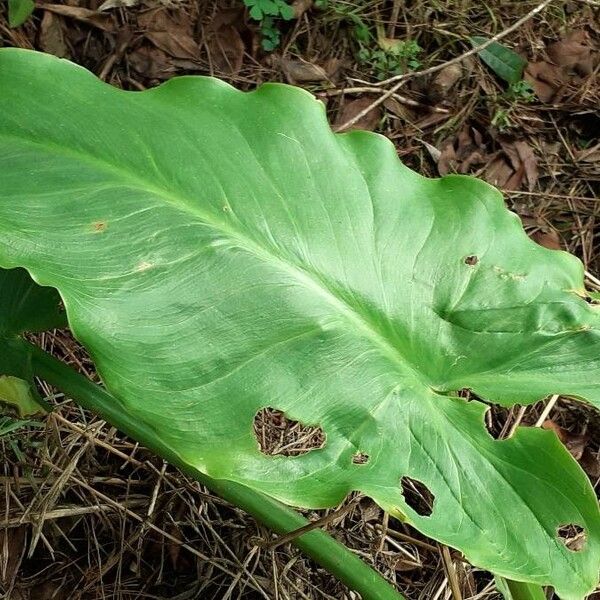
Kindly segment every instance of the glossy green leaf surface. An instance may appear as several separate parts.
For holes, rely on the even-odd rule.
[[[386,138],[363,132],[333,135],[321,104],[306,92],[283,85],[267,85],[246,94],[212,78],[184,77],[145,92],[123,92],[106,85],[81,68],[52,57],[19,50],[0,50],[0,267],[26,267],[40,283],[60,289],[72,330],[89,350],[107,387],[128,413],[154,429],[158,439],[211,477],[240,482],[297,506],[332,506],[352,490],[362,491],[427,534],[463,551],[470,561],[506,577],[555,586],[563,599],[579,599],[596,584],[600,559],[600,521],[595,494],[581,470],[551,432],[521,427],[512,439],[496,442],[484,427],[485,404],[455,397],[455,391],[469,387],[482,397],[505,405],[532,402],[552,393],[572,394],[600,406],[600,316],[583,298],[583,267],[574,257],[537,246],[527,238],[517,217],[506,210],[498,192],[480,181],[459,175],[430,181],[404,167]],[[324,447],[296,457],[262,455],[253,432],[254,415],[268,406],[306,424],[319,425],[327,435]],[[421,481],[435,497],[431,516],[420,515],[405,502],[400,483],[404,476]],[[585,528],[588,539],[584,550],[572,553],[557,536],[557,527],[573,523]],[[362,465],[352,461],[357,452],[369,457]]]
[[[29,17],[32,13],[35,7],[33,0],[8,0],[8,14],[10,27],[15,28],[23,24]]]
[[[38,286],[31,278],[25,269],[18,268],[8,270],[0,269],[0,402],[11,405],[22,417],[40,412],[42,408],[41,400],[33,384],[33,374],[28,347],[19,340],[19,335],[25,332],[38,332],[53,328],[66,326],[66,317],[60,306],[60,297],[54,288]]]
[[[21,268],[7,270],[0,268],[0,336],[19,334],[25,332],[39,332],[55,328],[63,327],[67,325],[65,313],[60,308],[60,297],[54,288],[38,286],[31,278],[26,270]]]
[[[527,64],[526,60],[514,51],[497,42],[493,42],[478,53],[483,62],[489,66],[495,74],[505,81],[510,84],[514,84],[522,79],[524,69]],[[471,41],[474,46],[479,46],[485,43],[487,39],[480,36],[472,36]]]
[[[23,379],[8,375],[0,375],[0,402],[7,404],[13,407],[20,417],[23,417],[35,414],[42,410],[40,405],[36,400],[30,384]]]

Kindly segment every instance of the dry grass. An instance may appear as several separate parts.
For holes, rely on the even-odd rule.
[[[9,600],[57,599],[189,599],[204,598],[331,599],[356,598],[332,577],[287,544],[272,547],[273,535],[248,517],[159,460],[111,427],[41,383],[41,390],[57,408],[39,427],[28,427],[0,439],[4,459],[0,488],[0,589]],[[467,49],[466,36],[497,34],[531,9],[537,2],[498,0],[477,3],[460,0],[397,1],[332,0],[323,12],[308,11],[295,21],[282,25],[282,50],[270,56],[260,53],[254,25],[242,30],[245,52],[240,70],[219,69],[210,40],[211,23],[237,2],[193,2],[184,0],[172,9],[194,24],[192,34],[199,45],[199,61],[193,69],[180,58],[139,52],[144,43],[138,17],[147,8],[119,9],[109,19],[119,27],[108,32],[72,19],[58,16],[71,56],[113,84],[135,90],[155,85],[160,77],[138,71],[141,56],[168,64],[176,73],[193,72],[216,74],[245,89],[267,80],[290,81],[290,61],[304,61],[325,69],[328,80],[297,82],[323,97],[333,123],[353,100],[378,97],[377,69],[356,59],[358,44],[354,30],[357,19],[373,30],[379,25],[388,37],[416,40],[424,51],[418,56],[424,68],[447,60]],[[465,128],[479,131],[483,160],[468,171],[481,176],[507,140],[525,140],[537,156],[539,174],[531,190],[522,185],[506,194],[509,206],[519,213],[531,235],[546,235],[581,258],[590,274],[589,287],[600,290],[600,258],[597,222],[600,164],[582,155],[582,149],[594,149],[600,140],[598,70],[581,85],[568,87],[557,103],[506,102],[501,84],[477,59],[467,59],[450,94],[440,94],[431,79],[414,80],[376,112],[368,125],[393,139],[404,162],[425,174],[437,176],[437,164],[432,152]],[[489,600],[499,597],[488,574],[466,564],[458,553],[447,552],[405,525],[387,518],[371,500],[354,496],[336,510],[306,513],[311,519],[327,516],[329,530],[401,589],[409,600],[448,600],[452,597]],[[547,43],[561,39],[566,32],[584,28],[597,44],[600,26],[591,1],[556,2],[505,41],[533,59],[543,58]],[[600,420],[597,413],[571,400],[561,397],[549,415],[572,445],[585,440],[587,470],[597,490],[599,481]],[[258,415],[255,428],[264,450],[271,453],[301,453],[324,442],[319,430],[288,422],[283,415],[268,410]],[[64,331],[42,335],[37,342],[93,379],[95,369],[81,348]],[[536,424],[544,408],[544,402],[523,409],[491,409],[487,427],[495,436],[504,437],[518,424]],[[10,30],[0,13],[0,45],[41,47],[40,13],[20,31]],[[499,110],[509,110],[509,126],[502,132],[492,121]],[[368,90],[345,94],[344,88]],[[577,531],[565,533],[576,543]]]

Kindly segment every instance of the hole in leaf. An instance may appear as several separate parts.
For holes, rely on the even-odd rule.
[[[369,455],[359,451],[359,452],[355,453],[352,458],[352,463],[358,465],[363,465],[368,463],[369,459]]]
[[[478,264],[479,260],[479,258],[475,255],[468,255],[464,260],[465,264],[470,266],[474,266]]]
[[[400,482],[402,491],[406,504],[420,516],[428,517],[432,514],[435,498],[434,494],[430,491],[426,485],[420,481],[407,476],[403,476]]]
[[[597,294],[593,295],[589,295],[583,296],[584,301],[589,304],[593,306],[597,306],[600,305],[600,296]]]
[[[473,393],[471,389],[469,388],[463,388],[459,390],[458,389],[457,396],[460,398],[467,399],[465,400],[469,401],[473,399]]]
[[[576,524],[569,524],[563,525],[557,528],[557,536],[565,545],[570,551],[577,552],[583,550],[587,540],[586,532],[584,528]]]
[[[253,428],[261,453],[271,456],[298,456],[306,454],[310,451],[324,447],[326,439],[324,431],[319,426],[309,426],[288,418],[282,411],[268,407],[262,409],[255,415]]]
[[[511,427],[514,422],[514,411],[498,405],[490,405],[485,414],[484,419],[485,426],[488,433],[494,440],[499,440],[506,439],[510,433]]]

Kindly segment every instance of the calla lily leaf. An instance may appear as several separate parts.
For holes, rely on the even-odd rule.
[[[59,289],[74,334],[88,349],[105,384],[129,414],[147,425],[185,461],[214,478],[236,481],[295,505],[314,508],[334,505],[358,489],[429,536],[461,550],[472,563],[514,580],[553,585],[563,600],[578,600],[595,587],[600,559],[600,519],[596,497],[586,477],[552,432],[522,426],[510,440],[494,440],[484,426],[485,402],[458,397],[465,387],[484,400],[508,406],[537,401],[552,393],[570,395],[600,406],[600,318],[597,308],[585,301],[582,264],[573,256],[537,246],[527,238],[517,217],[506,209],[498,191],[479,180],[462,176],[426,179],[401,164],[390,141],[371,133],[332,134],[322,104],[305,91],[272,83],[246,94],[212,78],[182,77],[146,92],[125,92],[109,86],[70,62],[22,50],[0,49],[0,267],[25,267],[39,283]],[[255,416],[265,407],[282,411],[286,417],[323,429],[324,446],[295,457],[263,454],[252,428]],[[574,552],[559,535],[566,524],[584,529],[586,545]],[[408,484],[431,497],[428,511],[410,499]]]

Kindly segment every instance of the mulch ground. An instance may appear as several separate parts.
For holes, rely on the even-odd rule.
[[[9,600],[258,598],[285,599],[357,598],[329,575],[288,544],[271,549],[264,547],[273,535],[237,509],[220,500],[43,383],[41,389],[57,408],[47,419],[0,438],[3,472],[0,478],[0,592]],[[32,18],[17,30],[8,28],[5,2],[0,3],[0,45],[43,50],[82,64],[107,82],[126,89],[143,90],[179,74],[214,74],[242,89],[251,89],[265,81],[282,81],[305,87],[324,101],[333,127],[342,129],[392,86],[385,79],[407,70],[421,70],[454,58],[469,48],[469,36],[498,34],[534,8],[536,2],[491,0],[486,3],[461,0],[295,0],[292,20],[275,19],[269,27],[252,19],[241,1],[66,0],[63,4],[39,2]],[[599,215],[600,163],[600,4],[595,0],[555,1],[501,41],[527,59],[524,88],[511,90],[474,55],[429,77],[415,77],[351,126],[381,132],[393,140],[404,163],[430,177],[452,172],[475,174],[499,187],[533,239],[546,247],[567,249],[583,260],[589,290],[600,291]],[[409,600],[458,600],[450,589],[449,576],[456,578],[463,599],[499,599],[490,575],[468,565],[456,551],[449,552],[404,524],[388,519],[370,499],[352,496],[338,510],[306,512],[311,520],[331,513],[328,530],[398,586]],[[560,397],[547,415],[543,404],[490,412],[489,431],[503,437],[519,424],[543,423],[554,430],[599,489],[600,417],[583,405]],[[281,414],[263,414],[255,425],[266,451],[273,453],[319,443],[319,433],[287,421]],[[94,379],[93,364],[66,331],[40,335],[37,342]],[[400,44],[404,52],[392,59],[382,48]],[[279,45],[271,52],[262,46],[279,38]]]

